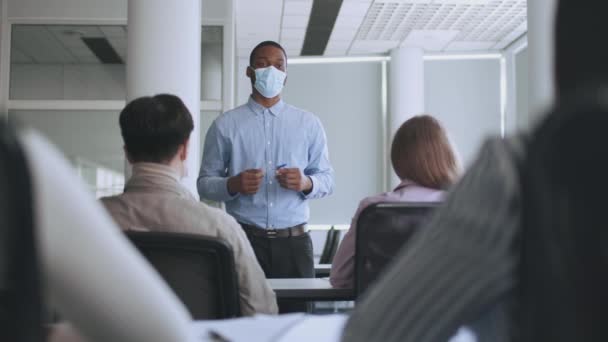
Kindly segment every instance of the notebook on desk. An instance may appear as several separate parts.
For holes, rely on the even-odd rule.
[[[347,315],[327,315],[319,316],[298,313],[277,316],[261,315],[236,319],[213,321],[199,321],[192,324],[199,341],[208,342],[228,341],[233,342],[279,342],[288,341],[292,342],[305,341],[326,342],[338,342],[344,325],[347,319]]]

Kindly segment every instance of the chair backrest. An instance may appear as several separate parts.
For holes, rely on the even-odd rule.
[[[439,203],[378,203],[365,208],[361,213],[358,219],[357,224],[355,258],[355,294],[358,298],[378,277],[381,273],[414,234],[429,215],[430,211],[437,207]]]
[[[42,306],[39,268],[33,218],[32,190],[28,168],[23,152],[16,136],[15,129],[4,123],[0,122],[0,328],[0,341],[43,341],[42,320]]]
[[[330,264],[332,259],[331,250],[333,246],[333,242],[335,238],[335,234],[334,233],[336,230],[333,225],[327,232],[325,241],[322,253],[320,257],[319,262],[321,264]],[[335,255],[335,250],[334,253]]]
[[[231,247],[225,242],[219,239],[199,235],[162,232],[126,232],[127,236],[160,274],[184,304],[195,320],[210,319],[220,319],[236,317],[240,316],[239,294],[233,253]]]
[[[333,236],[329,252],[329,258],[328,262],[329,264],[333,263],[333,259],[337,251],[339,245],[342,232],[341,230],[335,229],[332,232]]]

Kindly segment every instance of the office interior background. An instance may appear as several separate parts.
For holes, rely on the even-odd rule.
[[[465,167],[470,164],[484,139],[491,135],[512,135],[529,129],[538,118],[539,110],[531,110],[529,80],[528,21],[529,6],[540,6],[537,15],[543,17],[542,0],[505,0],[202,0],[200,36],[200,110],[195,151],[200,154],[206,131],[214,119],[223,112],[246,102],[251,90],[245,71],[252,47],[264,40],[275,40],[285,47],[288,57],[288,78],[283,98],[289,103],[319,115],[326,130],[331,161],[335,170],[336,188],[333,196],[311,202],[311,227],[322,230],[331,226],[348,227],[360,199],[390,189],[392,185],[389,152],[393,102],[409,99],[407,94],[394,95],[391,91],[395,83],[412,82],[407,72],[398,72],[391,61],[397,51],[421,51],[423,72],[412,86],[423,89],[418,95],[421,111],[438,117],[447,129]],[[21,123],[42,132],[71,160],[78,174],[97,197],[120,193],[125,183],[125,162],[117,116],[127,101],[128,0],[1,0],[0,106],[8,121]],[[157,18],[160,28],[178,19],[168,15]],[[334,24],[328,31],[322,29],[327,21]],[[315,245],[322,244],[322,233],[316,240]]]

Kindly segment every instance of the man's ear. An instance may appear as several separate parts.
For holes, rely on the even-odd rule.
[[[126,148],[127,147],[123,145],[123,149],[125,156],[127,160],[130,164],[134,164],[133,163],[132,159],[129,153]]]
[[[255,72],[251,66],[248,66],[246,69],[246,76],[251,79],[252,82],[255,82]]]
[[[180,147],[180,154],[179,156],[181,161],[187,160],[186,159],[188,154],[189,146],[189,139],[187,139]]]

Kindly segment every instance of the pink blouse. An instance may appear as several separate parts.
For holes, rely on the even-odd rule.
[[[354,270],[355,252],[356,230],[356,223],[362,210],[371,205],[376,203],[387,202],[442,202],[445,192],[443,191],[420,186],[409,180],[403,180],[401,184],[393,191],[380,194],[368,197],[362,200],[352,220],[350,228],[344,237],[334,257],[330,274],[330,282],[334,288],[354,288]]]

